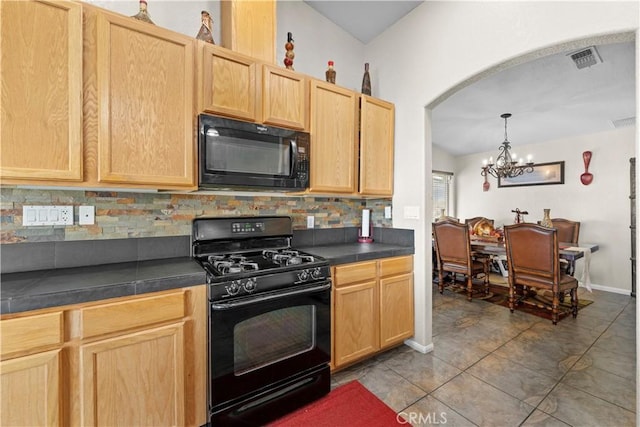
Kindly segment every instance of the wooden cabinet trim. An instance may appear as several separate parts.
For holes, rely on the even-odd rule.
[[[55,426],[62,425],[63,403],[61,396],[61,350],[55,350],[21,357],[0,362],[0,371],[2,376],[0,425],[38,425]],[[13,378],[14,374],[18,378]]]
[[[361,114],[360,149],[359,194],[366,195],[393,196],[394,155],[395,119],[395,108],[393,104],[382,100],[361,94]]]
[[[79,337],[84,339],[105,334],[129,330],[159,323],[183,318],[185,314],[185,292],[177,292],[177,293],[137,298],[130,301],[120,301],[79,309],[81,329]]]
[[[309,92],[309,87],[306,81],[306,77],[302,74],[278,67],[262,64],[262,123],[302,130],[308,130]]]
[[[82,401],[83,399],[81,425],[97,425],[99,420],[107,424],[117,425],[119,420],[127,419],[140,421],[152,419],[144,417],[159,416],[159,408],[155,407],[158,402],[153,401],[154,391],[162,392],[170,396],[166,410],[162,412],[168,425],[185,425],[184,402],[184,321],[150,330],[138,331],[130,334],[99,341],[80,346],[80,358],[81,366],[75,368],[81,377]],[[125,387],[130,382],[137,382],[136,377],[141,380],[146,374],[131,371],[131,377],[125,376],[126,372],[121,372],[119,379],[109,374],[108,369],[113,368],[115,363],[121,369],[118,359],[123,357],[122,352],[130,350],[132,358],[137,356],[134,346],[139,345],[155,346],[154,340],[170,340],[169,344],[168,354],[153,354],[149,352],[138,356],[153,359],[159,357],[165,359],[168,377],[162,383],[166,386],[162,389],[134,390],[118,392],[109,388],[117,384]],[[125,407],[110,407],[111,399],[103,397],[122,393],[140,397],[137,403],[144,407],[134,406],[128,412]],[[145,408],[146,405],[155,405],[151,408]],[[160,384],[148,384],[153,387]],[[125,412],[121,415],[117,415],[121,411]],[[132,368],[137,367],[134,362]],[[101,368],[107,371],[102,373]],[[150,361],[152,367],[154,362]]]
[[[59,345],[63,344],[63,311],[34,315],[3,320],[0,323],[1,349],[1,354],[2,358],[13,353],[30,351],[33,352],[43,348]]]
[[[0,161],[0,175],[5,183],[44,180],[66,182],[81,181],[83,173],[82,164],[83,141],[82,132],[82,4],[71,2],[33,1],[29,2],[9,2],[1,1],[0,6],[0,14],[2,18],[0,41],[3,51],[12,52],[13,56],[26,55],[30,52],[22,46],[5,47],[9,35],[17,36],[21,33],[11,26],[15,25],[27,31],[27,27],[22,19],[15,17],[10,19],[7,15],[7,8],[32,8],[41,7],[58,9],[66,13],[66,36],[63,45],[66,58],[66,75],[54,77],[64,79],[63,84],[50,84],[48,92],[35,99],[28,96],[34,92],[33,86],[29,90],[19,82],[5,82],[9,65],[16,65],[17,58],[4,58],[1,64],[2,86],[1,118],[0,129],[3,148],[3,155]],[[50,157],[41,159],[52,167],[26,167],[18,156],[22,153],[14,153],[18,162],[14,164],[8,163],[9,153],[15,150],[24,150],[25,144],[21,143],[21,139],[31,139],[34,144],[40,141],[49,141],[56,136],[52,129],[63,117],[66,124],[65,129],[56,128],[65,134],[66,140],[53,141],[61,145],[66,157],[61,166],[50,163],[56,159]],[[48,68],[27,70],[20,66],[21,74],[33,71],[41,89],[52,80],[53,75]],[[36,58],[60,58],[61,52],[51,51],[57,43],[49,43],[45,46],[36,46],[42,48],[43,52],[36,52]],[[49,103],[49,108],[56,108],[57,113],[56,117],[46,117],[34,116],[35,109],[48,115],[52,112],[45,108]],[[41,153],[25,152],[25,156],[50,155],[49,148],[56,144],[50,143]],[[64,99],[51,98],[62,94],[52,93],[65,86]],[[33,76],[23,82],[30,85],[35,83]],[[29,16],[23,17],[33,24],[34,12]],[[22,118],[19,110],[30,116]],[[15,105],[7,102],[12,100],[20,105]],[[46,128],[39,134],[40,127]],[[62,106],[66,106],[66,111],[62,111]],[[16,130],[10,133],[11,128]]]
[[[97,17],[97,72],[99,130],[98,145],[99,149],[98,174],[98,181],[106,183],[114,182],[119,183],[194,186],[193,166],[194,162],[193,102],[194,66],[194,40],[186,36],[130,19],[130,18],[113,14],[99,13]],[[174,107],[183,120],[176,120],[182,127],[180,134],[183,141],[175,141],[185,148],[184,157],[181,167],[183,171],[182,175],[151,174],[142,176],[135,173],[124,173],[113,170],[114,155],[111,129],[114,119],[112,113],[114,97],[110,89],[115,76],[111,76],[111,64],[113,60],[112,43],[113,29],[118,27],[152,37],[183,48],[184,60],[182,73],[184,77],[182,98],[184,103]],[[154,126],[153,121],[147,121],[147,126]],[[168,154],[166,162],[175,157]],[[146,141],[152,145],[154,141]]]
[[[414,321],[413,272],[405,274],[380,279],[380,308],[381,348],[387,348],[400,343],[414,335]]]
[[[334,366],[337,368],[375,353],[380,348],[379,339],[379,317],[377,308],[379,303],[377,285],[377,281],[373,280],[348,286],[335,288],[336,297],[334,307],[335,326],[333,338],[335,342]],[[349,302],[357,304],[357,306],[347,307]],[[350,298],[355,298],[354,302],[346,300]]]
[[[199,110],[255,122],[258,117],[257,105],[258,89],[258,65],[255,59],[233,52],[223,48],[200,41],[198,43],[202,50],[202,54],[197,57],[201,63],[198,68],[200,84],[198,86],[198,96],[201,100]],[[219,64],[222,70],[216,69],[215,64],[216,59],[226,62],[225,66]],[[246,74],[246,79],[238,72],[244,70]],[[219,80],[225,78],[229,80],[219,84]]]
[[[413,256],[401,256],[399,257],[387,258],[380,260],[380,276],[383,277],[405,273],[413,272]]]
[[[353,283],[377,278],[376,277],[377,271],[377,266],[376,261],[368,261],[364,262],[336,266],[334,272],[334,283],[336,287],[339,287]]]

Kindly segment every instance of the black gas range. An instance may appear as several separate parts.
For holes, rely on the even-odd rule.
[[[291,217],[275,216],[254,217],[197,218],[193,222],[192,245],[193,257],[206,270],[209,295],[209,408],[211,425],[247,426],[262,425],[322,396],[329,392],[331,279],[328,260],[291,248],[292,222]]]

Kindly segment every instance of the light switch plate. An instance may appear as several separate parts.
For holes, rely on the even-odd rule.
[[[405,206],[404,209],[404,218],[407,219],[419,219],[420,215],[419,214],[419,207],[417,206]]]
[[[315,219],[314,216],[307,216],[307,228],[310,229],[314,228]]]
[[[23,205],[23,226],[34,226],[57,225],[73,225],[73,206],[33,206]]]
[[[95,224],[95,215],[94,206],[79,206],[79,225],[91,225]]]
[[[391,219],[392,217],[392,207],[390,206],[385,206],[384,209],[384,215],[385,219]]]

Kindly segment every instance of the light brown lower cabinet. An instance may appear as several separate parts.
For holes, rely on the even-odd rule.
[[[199,426],[206,423],[206,339],[207,310],[205,285],[63,308],[50,313],[43,311],[3,317],[0,322],[3,337],[1,369],[2,391],[2,425],[104,425],[180,425]],[[8,338],[12,343],[17,339],[25,343],[21,346],[4,346]],[[46,318],[50,324],[46,333],[41,333]]]
[[[333,349],[332,356],[332,369],[338,369],[399,344],[414,335],[413,268],[413,256],[401,256],[336,266],[333,270],[333,305],[332,328]]]

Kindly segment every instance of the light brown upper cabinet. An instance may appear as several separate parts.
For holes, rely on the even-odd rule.
[[[36,1],[0,2],[2,46],[2,105],[0,174],[4,184],[169,189],[196,189],[195,162],[194,62],[195,39],[83,3]]]
[[[221,45],[229,49],[272,64],[275,63],[276,12],[276,0],[225,0],[220,2],[221,20]]]
[[[312,144],[310,193],[339,194],[358,194],[364,196],[393,196],[394,136],[394,120],[395,108],[393,104],[382,100],[360,94],[335,85],[312,79],[310,86],[311,97],[310,107]]]
[[[59,185],[82,179],[82,5],[69,2],[21,1],[0,1],[0,8],[0,74],[1,78],[0,165],[0,176],[3,180],[14,179],[60,181]]]
[[[94,180],[103,185],[119,184],[148,186],[160,188],[189,187],[195,186],[194,75],[194,60],[195,42],[193,38],[123,16],[85,6],[85,101],[84,134],[86,146],[85,163],[89,172],[97,172],[97,177],[89,176],[88,181]],[[97,161],[97,166],[90,164]]]
[[[359,193],[363,195],[372,195],[389,196],[393,195],[394,133],[395,107],[391,103],[364,95],[361,95],[360,153]]]
[[[257,86],[257,70],[259,66],[254,59],[208,43],[198,41],[198,92],[199,110],[205,112],[233,117],[249,121],[257,121],[259,115],[256,108],[258,91]]]
[[[357,168],[358,108],[358,95],[352,91],[333,84],[312,79],[310,87],[311,107],[310,127],[311,133],[311,157],[310,192],[331,193],[342,193],[353,194],[356,190]]]
[[[262,123],[302,130],[308,129],[309,91],[307,80],[304,75],[279,67],[263,65],[262,78],[263,91],[262,98]]]

